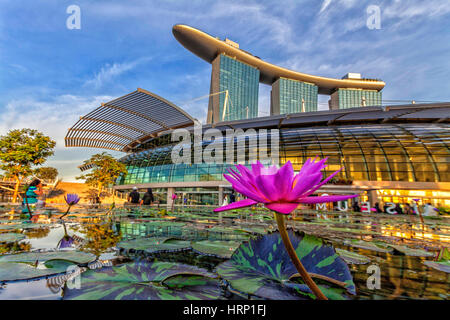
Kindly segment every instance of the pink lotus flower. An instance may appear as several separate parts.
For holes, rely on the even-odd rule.
[[[340,201],[356,197],[359,195],[310,196],[337,174],[340,170],[336,171],[327,178],[322,181],[323,176],[321,170],[326,167],[325,163],[327,158],[316,162],[317,157],[314,159],[308,159],[303,166],[298,174],[294,175],[294,171],[291,162],[289,161],[279,169],[275,166],[265,168],[259,161],[251,166],[251,170],[242,165],[236,165],[237,171],[229,169],[229,175],[223,175],[231,184],[236,191],[248,198],[216,209],[215,212],[230,210],[254,205],[261,202],[267,208],[276,212],[284,214],[288,214],[297,208],[300,203],[309,204]]]
[[[177,195],[176,194],[172,194],[172,200],[173,200],[177,199]]]

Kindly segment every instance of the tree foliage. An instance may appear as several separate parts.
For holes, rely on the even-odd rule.
[[[76,177],[78,179],[85,179],[85,183],[97,189],[99,196],[104,187],[114,183],[119,176],[127,173],[126,165],[120,162],[111,155],[105,152],[93,155],[90,159],[84,161],[84,165],[90,165],[93,167],[89,173]]]
[[[0,136],[0,167],[4,172],[5,176],[16,180],[16,185],[13,197],[13,201],[15,201],[17,197],[19,187],[22,180],[32,174],[34,166],[42,165],[48,158],[54,154],[54,148],[56,144],[51,138],[36,130],[24,128],[26,129],[20,129],[10,130],[6,135]]]
[[[41,167],[37,169],[36,169],[34,173],[37,178],[45,180],[55,180],[58,176],[59,173],[57,169],[53,167]]]

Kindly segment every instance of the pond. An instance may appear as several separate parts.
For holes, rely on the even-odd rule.
[[[308,299],[313,298],[288,259],[271,213],[263,208],[243,209],[217,214],[207,207],[177,207],[173,213],[156,207],[142,208],[90,209],[79,206],[63,219],[58,219],[62,211],[55,207],[42,210],[38,220],[32,222],[20,216],[20,208],[0,207],[0,299],[290,299]],[[289,234],[300,258],[319,286],[330,299],[449,299],[450,286],[448,252],[450,245],[450,217],[425,218],[423,225],[417,216],[330,212],[304,211],[287,220]]]

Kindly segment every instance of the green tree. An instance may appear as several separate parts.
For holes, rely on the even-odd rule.
[[[36,130],[28,129],[17,129],[9,131],[6,135],[0,137],[0,169],[3,170],[6,177],[15,179],[16,182],[13,197],[13,202],[16,202],[21,182],[26,178],[33,173],[33,166],[41,165],[46,161],[48,157],[54,154],[53,150],[56,144],[51,138]]]
[[[53,167],[39,167],[41,168],[37,168],[34,173],[36,177],[40,178],[38,179],[49,180],[55,180],[58,176],[59,173],[57,169]]]
[[[120,162],[108,153],[104,152],[103,153],[94,155],[89,159],[84,161],[84,165],[90,165],[91,167],[90,172],[86,174],[76,177],[76,179],[85,179],[85,183],[97,189],[97,194],[99,198],[104,188],[109,185],[114,183],[119,176],[123,174],[127,174],[126,164]]]

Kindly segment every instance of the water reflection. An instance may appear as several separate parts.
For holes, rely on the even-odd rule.
[[[108,222],[88,224],[84,225],[80,231],[85,237],[84,243],[80,247],[81,250],[95,254],[98,257],[103,253],[111,251],[111,248],[114,248],[121,238],[121,232],[114,228],[113,227],[114,223],[110,220],[106,221]]]
[[[371,263],[364,265],[349,265],[358,291],[357,299],[449,299],[450,281],[449,274],[424,266],[424,258],[384,253],[350,247],[343,244],[344,240],[358,239],[372,242],[379,241],[436,251],[443,247],[448,247],[450,242],[450,218],[444,218],[432,220],[426,218],[423,226],[416,217],[366,214],[304,212],[288,222],[291,227],[328,239],[334,246],[361,254],[371,259]],[[100,211],[73,212],[74,218],[67,217],[64,223],[55,217],[41,216],[37,227],[10,229],[13,224],[20,226],[21,222],[17,213],[5,209],[2,214],[0,208],[0,229],[1,233],[20,233],[26,236],[25,240],[0,244],[0,254],[34,250],[83,250],[94,254],[102,260],[108,260],[116,257],[115,247],[121,239],[156,236],[181,237],[195,240],[204,239],[228,240],[249,237],[246,233],[229,233],[234,228],[260,228],[268,231],[273,225],[272,219],[265,219],[269,214],[252,211],[251,215],[243,212],[223,214],[220,220],[210,210],[186,209],[182,212],[173,212],[169,220],[158,214],[141,214],[137,218],[129,217],[129,213],[118,210],[111,217]],[[61,287],[65,281],[61,276],[41,280],[6,284],[0,291],[0,299],[61,299]],[[381,290],[371,290],[367,289],[367,267],[376,263],[381,269]]]

